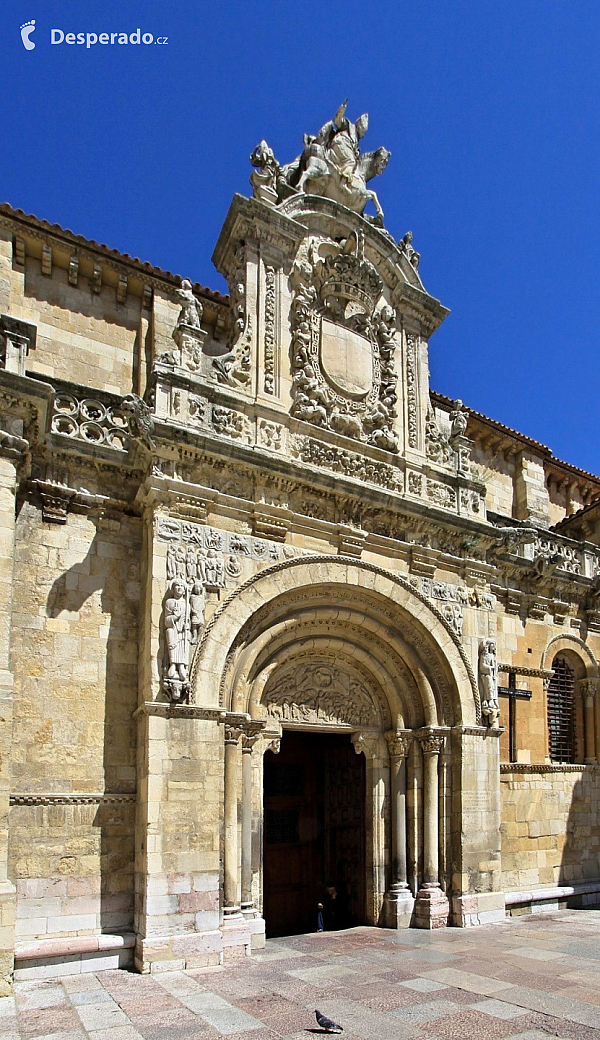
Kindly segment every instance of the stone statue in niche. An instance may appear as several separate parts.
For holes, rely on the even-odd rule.
[[[497,727],[500,712],[498,697],[498,670],[496,654],[496,641],[492,639],[485,639],[480,642],[479,653],[479,664],[478,671],[479,689],[483,714],[489,727]]]

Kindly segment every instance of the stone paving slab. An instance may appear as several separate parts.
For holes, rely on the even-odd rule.
[[[547,1040],[600,1040],[600,911],[562,911],[470,930],[406,931],[366,928],[270,940],[264,952],[222,968],[198,969],[144,976],[117,970],[16,983],[14,998],[0,999],[0,1037],[4,1040],[221,1040],[319,1040],[323,1035],[315,1024],[314,1007],[343,1024],[343,1040]]]

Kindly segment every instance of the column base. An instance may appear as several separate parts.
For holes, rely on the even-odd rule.
[[[210,931],[178,934],[167,936],[138,938],[135,945],[134,965],[139,973],[153,973],[219,965],[223,964],[223,938],[220,928]]]
[[[220,930],[222,939],[223,963],[228,963],[250,955],[252,951],[252,934],[250,926],[252,922],[247,920],[239,909],[236,914],[224,912],[224,917]]]
[[[469,893],[454,897],[452,901],[453,919],[453,924],[460,927],[468,927],[502,922],[506,919],[505,896],[504,892],[491,892],[487,893]]]
[[[448,900],[438,883],[426,883],[419,890],[415,901],[414,916],[414,926],[427,929],[435,929],[447,926],[450,908]]]
[[[413,924],[415,900],[408,886],[405,888],[397,888],[393,887],[386,893],[384,901],[384,909],[385,927],[396,929],[408,928]]]

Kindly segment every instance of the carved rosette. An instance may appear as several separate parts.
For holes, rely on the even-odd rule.
[[[352,235],[344,245],[307,240],[301,250],[290,277],[293,294],[291,310],[292,340],[292,416],[391,452],[398,452],[397,435],[393,429],[397,400],[394,360],[396,345],[396,313],[386,303],[376,309],[383,287],[382,280],[372,264],[364,256],[364,245],[360,236]],[[325,245],[328,254],[321,258],[318,250]]]

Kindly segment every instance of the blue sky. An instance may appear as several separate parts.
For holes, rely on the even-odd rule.
[[[430,342],[431,386],[549,445],[557,456],[600,475],[600,441],[597,433],[600,159],[600,4],[558,0],[434,0],[409,3],[221,0],[129,3],[21,1],[4,5],[0,15],[3,76],[1,198],[22,209],[219,290],[225,289],[209,259],[233,192],[250,193],[248,153],[264,136],[284,163],[300,152],[303,131],[315,132],[348,95],[351,118],[368,110],[371,124],[364,146],[391,148],[392,160],[376,184],[389,231],[397,237],[412,228],[425,288],[453,311]],[[137,28],[168,39],[168,45],[51,46],[49,32],[132,32]],[[34,51],[24,50],[18,27],[35,18]]]

